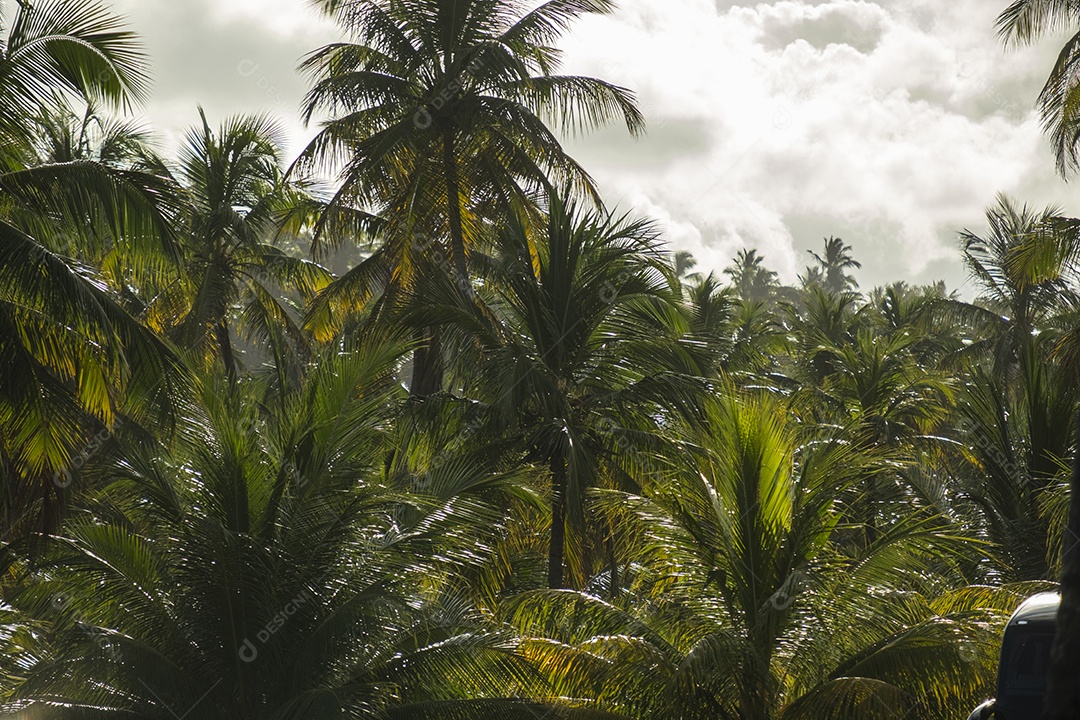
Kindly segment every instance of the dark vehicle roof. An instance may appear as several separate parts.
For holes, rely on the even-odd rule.
[[[1055,622],[1060,602],[1060,594],[1056,592],[1047,592],[1035,595],[1025,600],[1010,618],[1008,625],[1025,624],[1032,622]]]

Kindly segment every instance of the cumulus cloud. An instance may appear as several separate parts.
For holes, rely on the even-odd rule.
[[[611,204],[658,219],[674,248],[692,250],[706,268],[722,269],[741,247],[757,247],[785,281],[793,281],[825,234],[842,236],[865,266],[859,278],[865,287],[897,279],[963,281],[955,237],[963,227],[980,228],[983,210],[1001,190],[1036,204],[1068,204],[1069,194],[1057,178],[1032,106],[1057,48],[1052,39],[1040,48],[1004,52],[993,34],[993,20],[1004,4],[978,0],[782,0],[756,3],[710,0],[622,0],[616,14],[585,18],[564,41],[568,71],[597,75],[637,91],[650,124],[649,136],[636,142],[616,127],[567,141],[574,154],[595,174]],[[285,120],[295,152],[312,132],[299,124],[297,111],[306,86],[294,69],[301,56],[335,37],[337,31],[301,0],[113,0],[143,35],[154,63],[158,87],[147,116],[170,139],[195,119],[195,105],[202,102],[212,117],[247,111],[271,112]]]
[[[339,36],[335,29],[303,0],[111,0],[115,8],[128,17],[129,23],[141,36],[151,62],[154,79],[154,95],[144,114],[159,133],[166,148],[174,148],[185,129],[197,120],[197,105],[203,105],[212,124],[227,116],[239,113],[267,113],[280,119],[290,140],[290,151],[296,152],[312,133],[300,124],[298,110],[306,88],[305,80],[295,70],[302,56]]]
[[[793,280],[826,233],[843,236],[864,264],[864,286],[902,278],[923,281],[944,277],[955,287],[964,281],[955,240],[957,230],[979,226],[983,210],[1000,190],[1039,202],[1065,200],[1032,110],[1033,100],[1051,60],[1054,47],[1005,54],[992,33],[996,8],[984,2],[922,3],[915,0],[802,2],[792,0],[744,5],[693,0],[625,0],[617,16],[589,19],[566,43],[573,70],[611,76],[619,83],[638,90],[664,146],[673,128],[704,128],[705,146],[686,129],[686,151],[680,158],[668,153],[663,164],[640,169],[635,154],[653,155],[652,136],[637,144],[613,133],[574,142],[574,148],[617,202],[631,203],[668,223],[672,245],[693,251],[712,267],[722,267],[740,247],[756,246],[785,280]]]

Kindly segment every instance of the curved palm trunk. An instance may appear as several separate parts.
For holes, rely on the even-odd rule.
[[[548,584],[550,589],[564,589],[564,578],[563,571],[566,528],[566,497],[567,485],[565,461],[562,453],[557,451],[550,461],[550,467],[552,479],[552,513],[548,568]]]
[[[1076,673],[1080,663],[1080,415],[1076,420],[1076,442],[1074,446],[1069,521],[1065,534],[1062,563],[1061,600],[1057,621],[1057,631],[1054,643],[1043,716],[1048,720],[1080,720],[1080,685],[1076,681]]]

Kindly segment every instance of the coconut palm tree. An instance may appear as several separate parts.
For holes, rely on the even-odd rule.
[[[977,504],[989,534],[1008,548],[1012,569],[1022,577],[1043,577],[1047,570],[1046,549],[1047,524],[1039,512],[1040,494],[1051,484],[1069,450],[1077,386],[1072,376],[1055,361],[1055,350],[1061,347],[1055,326],[1076,299],[1073,265],[1076,245],[1074,232],[1053,207],[1037,212],[1001,196],[996,206],[986,211],[990,232],[982,236],[966,231],[963,236],[966,263],[982,292],[973,305],[949,299],[938,305],[972,328],[977,339],[963,351],[975,359],[986,358],[985,368],[971,370],[961,404],[961,431],[958,435],[971,468],[959,470],[966,496]]]
[[[966,230],[961,234],[965,263],[980,292],[976,303],[948,302],[956,316],[976,328],[981,338],[968,352],[988,352],[998,373],[1013,372],[1025,349],[1038,341],[1036,335],[1053,317],[1067,309],[1069,302],[1076,294],[1069,267],[1075,244],[1072,232],[1064,225],[1058,208],[1048,207],[1038,211],[1025,205],[1019,206],[1006,196],[1000,196],[994,206],[987,209],[986,216],[989,232],[981,235]]]
[[[178,364],[169,349],[128,314],[95,275],[95,269],[75,261],[79,258],[101,258],[109,248],[126,247],[145,263],[164,262],[175,204],[170,188],[158,178],[105,165],[87,158],[42,164],[34,151],[40,117],[65,113],[67,100],[123,107],[144,97],[146,84],[144,59],[134,37],[106,7],[94,1],[63,2],[19,3],[6,22],[0,43],[0,358],[0,465],[5,476],[3,541],[49,526],[41,518],[54,516],[68,484],[54,482],[90,440],[121,413],[152,424],[173,416]]]
[[[31,164],[36,165],[90,161],[118,169],[131,169],[145,160],[154,161],[150,148],[150,133],[136,122],[103,117],[92,104],[88,104],[81,116],[66,109],[48,112],[37,119],[38,132],[34,142],[35,158]]]
[[[693,272],[694,268],[698,266],[698,262],[691,252],[683,250],[675,252],[672,257],[673,268],[676,276],[680,281],[692,283],[696,283],[702,281],[703,277],[700,272]]]
[[[1073,3],[1056,0],[1015,0],[999,17],[997,23],[1000,35],[1007,44],[1030,44],[1048,34],[1063,30],[1072,34],[1062,48],[1038,99],[1038,104],[1045,130],[1049,133],[1059,173],[1067,177],[1078,165],[1077,143],[1080,138],[1080,120],[1076,112],[1078,65],[1080,61],[1080,10]],[[1072,477],[1072,506],[1066,538],[1070,540],[1065,554],[1059,634],[1055,646],[1056,663],[1049,684],[1045,715],[1054,719],[1073,717],[1080,702],[1080,691],[1071,680],[1070,671],[1080,660],[1080,590],[1080,554],[1074,541],[1080,534],[1080,464],[1074,466]],[[1073,423],[1080,428],[1080,418]],[[1074,457],[1079,454],[1074,446]]]
[[[954,356],[961,350],[968,335],[961,324],[940,311],[947,301],[959,299],[948,294],[943,283],[917,287],[912,287],[903,281],[876,288],[869,295],[869,327],[886,336],[905,335],[916,338],[912,349],[918,361],[926,367],[937,367],[950,355]]]
[[[707,406],[701,429],[690,434],[685,464],[673,459],[668,482],[659,481],[648,498],[607,491],[599,502],[632,528],[641,569],[632,599],[615,604],[577,593],[531,592],[507,603],[504,613],[528,640],[523,649],[550,677],[557,697],[586,699],[591,708],[627,718],[881,718],[917,712],[920,717],[946,718],[962,712],[994,683],[996,627],[1018,595],[976,588],[947,590],[948,567],[972,551],[939,516],[913,514],[895,524],[870,547],[849,555],[833,544],[844,512],[837,493],[877,463],[874,458],[833,437],[800,438],[782,403],[768,397],[739,394],[729,386]]]
[[[418,2],[320,0],[319,6],[338,21],[354,40],[331,44],[312,53],[301,66],[315,81],[304,103],[305,121],[320,113],[331,116],[298,160],[298,169],[337,170],[341,184],[318,229],[362,226],[370,211],[389,221],[385,250],[371,263],[389,267],[384,271],[357,270],[354,286],[389,273],[397,283],[409,286],[415,265],[408,257],[428,248],[416,248],[418,236],[429,247],[441,246],[446,270],[469,282],[468,253],[479,244],[493,207],[505,211],[511,202],[532,202],[555,180],[599,198],[592,179],[566,152],[548,122],[555,122],[559,130],[577,133],[620,117],[635,135],[645,124],[629,91],[594,78],[559,75],[560,52],[554,45],[572,22],[586,13],[610,11],[610,0],[551,0],[536,7],[520,0],[422,0]],[[414,391],[423,396],[441,389],[442,372],[418,366]],[[417,366],[442,362],[434,328],[424,333],[430,347]]]
[[[830,236],[824,240],[824,252],[822,256],[812,251],[807,251],[817,263],[818,268],[807,268],[807,285],[815,281],[820,282],[825,290],[833,294],[838,294],[856,289],[858,284],[854,278],[845,272],[852,268],[859,269],[862,265],[851,257],[851,247],[844,244],[840,238]],[[818,276],[813,274],[814,269],[818,271]]]
[[[767,269],[764,265],[764,257],[758,254],[757,249],[741,249],[732,264],[724,269],[724,273],[730,277],[732,284],[741,298],[749,301],[760,302],[770,299],[774,291],[778,285],[776,272]]]
[[[289,256],[272,242],[287,220],[297,221],[302,217],[290,211],[309,203],[301,186],[284,180],[281,164],[281,142],[279,126],[264,116],[243,116],[227,119],[215,133],[200,107],[201,123],[187,134],[174,175],[188,201],[182,220],[185,273],[180,278],[170,279],[145,301],[141,314],[150,325],[172,336],[180,346],[190,349],[199,364],[221,361],[227,375],[235,380],[241,367],[234,348],[233,323],[239,323],[243,333],[273,347],[280,371],[287,363],[287,348],[303,347],[304,340],[287,299],[279,297],[275,288],[297,291],[311,297],[331,280],[328,272],[313,262]]]
[[[635,443],[655,439],[655,418],[649,412],[666,401],[674,406],[685,401],[691,382],[678,380],[685,375],[700,375],[706,359],[698,354],[697,344],[679,341],[690,330],[671,285],[670,268],[651,224],[580,208],[575,202],[553,195],[545,225],[536,228],[521,215],[507,224],[498,235],[493,256],[477,258],[484,282],[476,302],[464,297],[459,286],[445,284],[440,296],[438,276],[428,279],[415,303],[417,322],[440,322],[456,339],[466,389],[495,408],[503,425],[515,429],[531,459],[550,470],[552,499],[548,575],[549,587],[564,587],[566,551],[570,547],[574,583],[586,581],[578,544],[567,541],[567,519],[580,531],[584,522],[584,491],[608,474],[632,483]]]
[[[73,518],[53,544],[49,557],[9,599],[12,608],[40,624],[42,652],[22,673],[7,706],[43,716],[167,718],[190,712],[202,717],[507,718],[545,709],[538,704],[509,698],[535,694],[537,681],[507,633],[484,626],[482,615],[456,595],[452,578],[475,560],[475,549],[499,511],[483,498],[498,487],[498,476],[457,478],[446,468],[438,489],[414,494],[383,482],[384,425],[400,395],[391,371],[405,348],[400,344],[371,342],[361,350],[343,343],[329,351],[301,386],[286,391],[281,413],[257,402],[244,384],[208,383],[197,430],[168,446],[133,445],[103,477],[111,483],[96,499],[96,510]]]

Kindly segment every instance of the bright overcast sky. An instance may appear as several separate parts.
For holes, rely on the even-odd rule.
[[[1075,187],[1059,181],[1032,107],[1062,39],[1051,38],[1037,48],[1005,52],[996,40],[992,21],[1008,0],[794,0],[741,4],[723,0],[622,0],[615,14],[583,19],[565,40],[566,71],[595,75],[636,90],[650,125],[648,136],[635,142],[617,127],[568,142],[572,152],[595,175],[611,205],[659,220],[673,248],[693,251],[706,269],[723,268],[741,247],[757,247],[784,281],[793,281],[826,235],[842,236],[865,267],[856,274],[864,288],[900,279],[916,282],[944,279],[952,290],[964,284],[956,236],[961,229],[981,230],[983,211],[1001,191],[1037,206],[1055,204],[1080,213]],[[309,135],[296,118],[306,82],[294,71],[299,58],[337,35],[303,0],[112,0],[143,37],[153,64],[156,91],[146,114],[168,148],[197,115],[196,104],[203,104],[212,122],[238,112],[266,111],[279,117],[290,133],[294,153]]]

